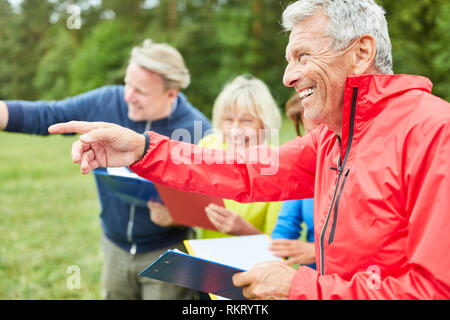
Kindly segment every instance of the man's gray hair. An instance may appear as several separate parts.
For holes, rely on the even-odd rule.
[[[299,22],[315,13],[316,9],[323,9],[324,14],[329,17],[329,22],[327,30],[327,35],[333,39],[334,50],[340,50],[345,48],[355,39],[365,34],[369,34],[374,37],[376,44],[375,68],[382,74],[392,74],[392,61],[391,44],[384,9],[372,0],[301,0],[289,5],[284,11],[282,17],[282,25],[286,31],[291,31],[295,25]]]
[[[174,88],[179,89],[186,89],[190,83],[190,74],[188,69],[186,68],[184,60],[181,54],[173,47],[165,43],[155,43],[150,39],[146,39],[140,47],[136,47],[132,50],[130,62],[134,62],[143,68],[162,75],[164,79],[166,89],[170,89]]]

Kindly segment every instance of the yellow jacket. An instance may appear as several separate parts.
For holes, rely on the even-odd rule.
[[[264,233],[270,235],[277,222],[278,214],[281,208],[282,202],[264,202],[240,203],[233,200],[223,199],[226,208],[237,213],[247,221],[251,223],[255,228]],[[217,134],[210,134],[202,139],[199,143],[200,146],[212,149],[226,149],[226,146]],[[218,238],[230,236],[226,234],[210,230],[199,228],[195,228],[196,232],[196,237],[201,239],[210,238]]]

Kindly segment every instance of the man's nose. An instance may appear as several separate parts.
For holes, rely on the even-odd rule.
[[[134,100],[134,90],[132,89],[127,89],[126,91],[125,89],[125,93],[124,100],[127,102],[131,102],[131,104]]]
[[[239,129],[240,127],[240,125],[239,120],[234,120],[232,123],[231,128],[234,129]]]
[[[303,76],[302,72],[297,68],[294,68],[294,65],[290,64],[289,63],[285,70],[283,78],[283,82],[286,87],[294,87],[297,81],[299,81]]]
[[[233,135],[233,136],[242,134],[243,130],[243,128],[241,128],[239,122],[237,121],[233,121],[226,130],[227,130],[228,134]]]

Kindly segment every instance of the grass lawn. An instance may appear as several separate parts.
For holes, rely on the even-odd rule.
[[[74,137],[41,137],[19,134],[0,133],[0,299],[100,299],[100,280],[101,266],[99,208],[94,180],[91,175],[85,176],[81,175],[77,166],[70,161],[70,147]],[[75,274],[70,271],[70,266],[77,266],[80,273],[80,289],[73,289],[71,280]]]
[[[99,205],[93,175],[82,176],[79,172],[79,168],[71,162],[70,155],[71,144],[76,137],[44,137],[0,132],[0,295],[0,299],[100,299],[100,280],[102,261],[100,246],[100,234]],[[285,119],[280,135],[281,144],[295,136],[295,132],[289,121]],[[74,280],[73,265],[79,272],[80,288],[73,288]]]

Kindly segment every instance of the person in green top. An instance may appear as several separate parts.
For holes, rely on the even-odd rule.
[[[207,135],[199,142],[200,146],[212,149],[225,149],[240,153],[245,157],[245,150],[252,145],[263,144],[270,144],[272,136],[278,137],[278,131],[281,125],[281,117],[280,112],[267,86],[259,79],[246,75],[240,75],[235,78],[224,87],[216,99],[213,109],[212,116],[213,133]],[[216,238],[240,235],[251,235],[263,233],[270,235],[276,223],[282,202],[265,202],[241,203],[231,200],[224,199],[225,208],[211,203],[205,210],[208,217],[218,231],[196,228],[196,238]],[[152,209],[152,219],[154,223],[167,226],[173,223],[166,209],[157,203],[149,203]]]

